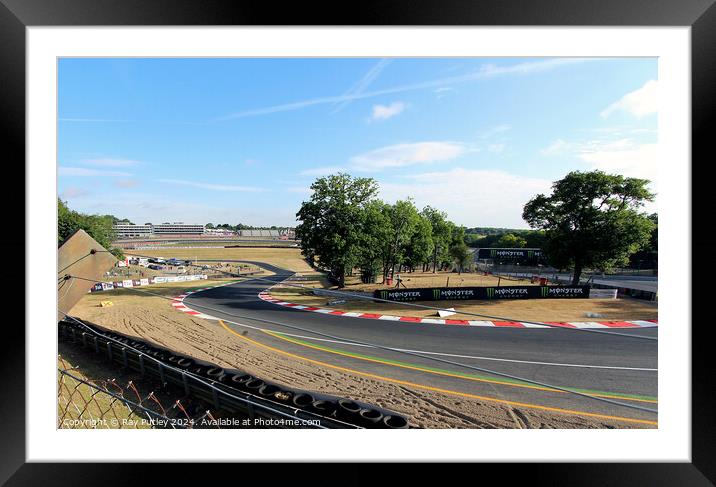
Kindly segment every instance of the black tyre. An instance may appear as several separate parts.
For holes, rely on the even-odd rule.
[[[218,367],[209,367],[205,372],[206,377],[215,380],[221,380],[221,379],[224,375],[224,371],[222,368]]]
[[[319,414],[326,416],[330,416],[336,411],[337,407],[336,402],[332,401],[320,400],[316,400],[311,404],[311,409]]]
[[[362,423],[367,427],[375,427],[380,424],[383,418],[383,414],[379,411],[375,409],[362,409],[359,413]]]
[[[193,373],[194,374],[204,376],[206,371],[209,367],[202,365],[196,365],[195,363],[195,365],[189,368],[189,372]]]
[[[158,360],[162,361],[166,361],[167,357],[168,359],[168,354],[167,354],[163,351],[155,351],[150,354],[150,355]]]
[[[349,422],[354,422],[359,417],[358,415],[361,409],[361,406],[355,402],[348,399],[339,399],[337,403],[337,409],[336,414],[341,418]]]
[[[254,378],[251,380],[245,383],[245,389],[250,392],[256,393],[264,384],[263,380],[256,378]]]
[[[392,429],[408,429],[408,424],[407,419],[401,416],[394,415],[388,415],[383,417],[382,423],[385,428]]]
[[[312,404],[315,400],[313,396],[309,394],[305,393],[299,393],[294,396],[293,401],[294,405],[300,408],[305,408]]]
[[[254,377],[245,373],[244,375],[236,375],[231,378],[231,384],[235,387],[241,389],[245,389],[246,383],[254,379]]]
[[[281,391],[280,387],[270,384],[265,384],[259,388],[258,392],[260,396],[268,398],[272,398],[277,393]]]
[[[178,367],[182,369],[187,369],[191,367],[191,366],[195,364],[195,363],[192,359],[181,357],[176,363],[177,367]]]

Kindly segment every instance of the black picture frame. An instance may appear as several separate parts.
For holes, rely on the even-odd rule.
[[[709,128],[716,112],[716,7],[713,0],[521,0],[363,1],[353,4],[250,1],[183,0],[0,0],[0,118],[5,141],[6,160],[25,160],[25,28],[31,26],[198,25],[324,25],[347,26],[363,25],[596,26],[687,26],[691,27],[692,131],[692,228],[708,227],[707,211],[714,206],[704,197],[711,194],[703,168],[707,167],[710,145]],[[716,400],[716,381],[707,320],[692,328],[692,463],[528,464],[506,468],[501,464],[480,466],[480,478],[490,478],[485,469],[494,470],[507,483],[523,470],[529,470],[531,484],[608,485],[716,485]],[[2,356],[3,398],[0,402],[2,433],[0,440],[0,482],[9,485],[127,485],[154,469],[153,465],[89,464],[38,464],[25,462],[25,336],[23,328],[5,326],[4,344]],[[698,284],[699,273],[693,273],[692,295],[683,297],[685,306],[690,299],[694,315],[702,309],[708,288]],[[162,469],[162,475],[181,475],[185,484],[206,469],[190,469],[185,465],[176,465]],[[713,246],[705,235],[697,242],[692,242],[692,253],[712,252]],[[354,479],[370,477],[368,471],[355,468],[350,471]]]

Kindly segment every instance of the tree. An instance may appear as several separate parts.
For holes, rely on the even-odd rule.
[[[339,287],[344,287],[346,273],[351,271],[357,265],[359,258],[360,233],[366,205],[372,200],[378,190],[377,183],[371,178],[356,178],[344,173],[318,178],[311,186],[312,194],[309,201],[303,202],[296,216],[301,223],[296,227],[296,235],[301,241],[302,253],[313,263],[316,259],[319,266],[328,270],[338,283]]]
[[[388,242],[387,259],[387,265],[384,269],[383,274],[384,280],[389,274],[394,275],[396,265],[401,265],[405,259],[405,250],[408,245],[418,223],[419,217],[418,213],[411,199],[397,201],[394,205],[386,205],[385,207],[388,219],[390,223],[390,234]]]
[[[213,223],[207,223],[205,226],[206,229],[214,229],[214,227]]]
[[[654,195],[647,190],[648,180],[606,174],[601,171],[583,172],[575,171],[568,174],[562,179],[553,183],[551,196],[540,194],[531,199],[523,208],[523,217],[531,227],[545,230],[545,241],[544,250],[551,263],[561,268],[573,268],[573,285],[579,284],[582,271],[586,266],[606,271],[617,265],[626,265],[630,256],[647,243],[655,224],[638,211],[644,202],[653,200]]]
[[[118,258],[123,258],[123,253],[122,249],[110,246],[116,237],[112,224],[118,219],[111,215],[89,215],[77,212],[68,208],[65,202],[58,198],[58,243],[62,242],[80,228],[86,232],[103,247],[111,252]]]
[[[495,247],[504,248],[524,248],[527,242],[526,238],[510,233],[506,233],[501,236],[496,242]]]
[[[426,206],[422,212],[423,217],[429,221],[431,226],[431,232],[433,244],[433,273],[435,273],[438,266],[438,262],[444,259],[449,246],[451,235],[451,225],[447,218],[447,214],[429,206]]]
[[[391,227],[388,215],[387,204],[379,200],[372,200],[365,206],[360,233],[358,249],[358,265],[366,282],[373,282],[379,270],[387,268],[387,246],[384,244],[389,241],[391,232]]]
[[[658,217],[657,212],[648,216],[649,219],[654,223],[654,227],[651,233],[648,243],[640,250],[631,256],[630,257],[630,267],[640,269],[657,269],[658,265]]]
[[[432,235],[432,228],[429,220],[418,213],[415,226],[412,234],[404,252],[405,256],[405,263],[410,269],[412,273],[418,266],[423,266],[423,270],[430,261],[432,257],[434,247]]]
[[[458,270],[458,273],[461,274],[465,267],[469,265],[472,255],[469,251],[465,241],[465,228],[461,226],[453,226],[451,234],[451,240],[449,250],[449,254]]]

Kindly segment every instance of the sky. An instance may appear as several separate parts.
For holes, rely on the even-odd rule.
[[[315,178],[341,171],[360,177],[372,177],[380,184],[380,198],[390,202],[411,197],[419,208],[429,205],[446,212],[452,221],[468,227],[529,228],[521,217],[523,205],[536,194],[550,192],[551,184],[571,171],[600,169],[609,173],[649,179],[652,191],[658,193],[656,160],[658,83],[656,58],[398,58],[113,59],[65,58],[59,60],[58,95],[58,194],[72,209],[93,214],[113,214],[139,224],[169,222],[296,226],[295,215]],[[657,211],[656,202],[646,205],[644,211]]]

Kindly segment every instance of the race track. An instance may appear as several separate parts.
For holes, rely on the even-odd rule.
[[[271,347],[316,361],[395,381],[480,399],[513,402],[521,406],[563,411],[567,414],[591,414],[622,419],[625,424],[656,425],[657,413],[642,409],[657,409],[657,340],[639,339],[621,336],[627,334],[657,338],[658,328],[618,329],[615,334],[599,329],[600,333],[573,329],[522,329],[435,325],[365,319],[306,312],[272,304],[257,298],[260,292],[292,275],[290,271],[259,262],[249,262],[276,273],[272,277],[244,281],[191,294],[183,301],[187,307],[220,319],[222,324],[234,332]],[[488,371],[510,375],[599,397],[604,401],[496,375]]]

